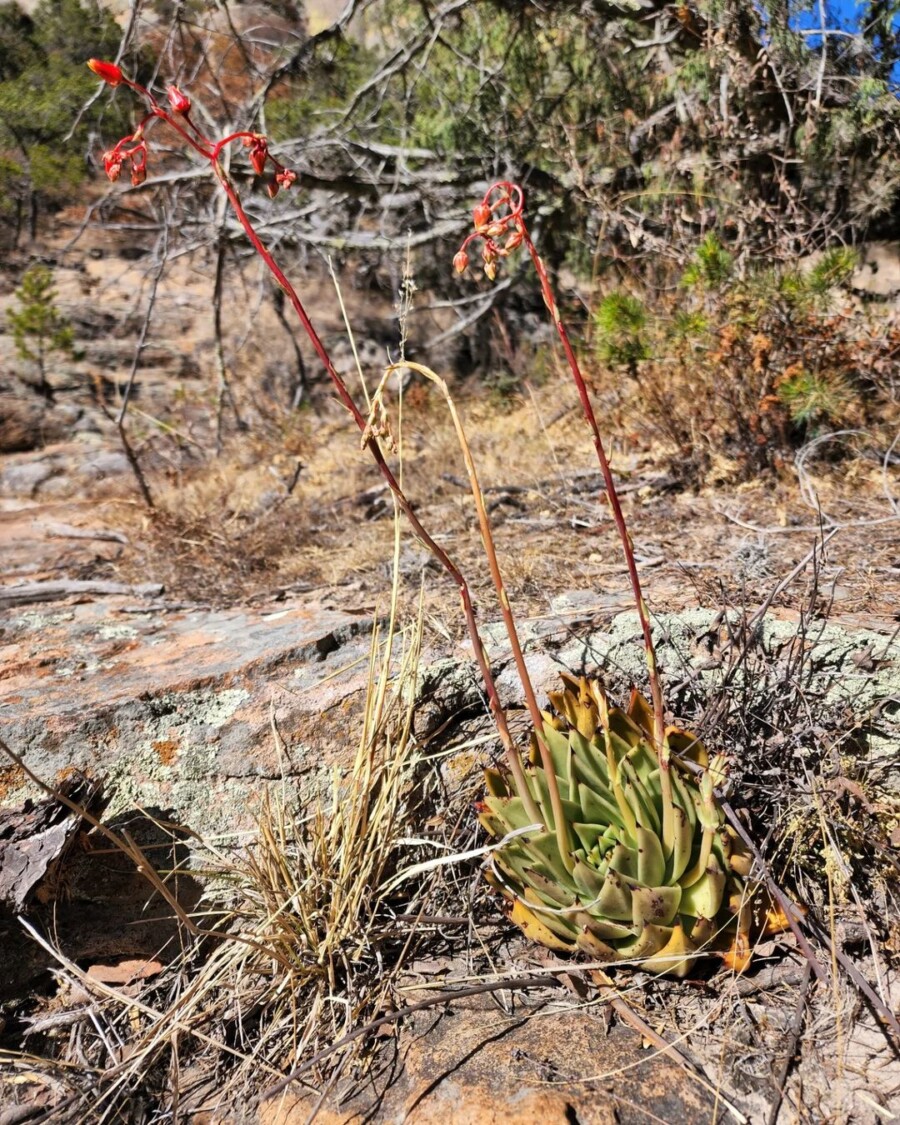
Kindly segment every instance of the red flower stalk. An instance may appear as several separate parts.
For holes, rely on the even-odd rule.
[[[495,278],[499,261],[524,243],[537,274],[545,303],[563,348],[579,397],[584,417],[590,427],[608,499],[624,554],[641,627],[648,668],[654,716],[654,730],[663,796],[664,821],[663,828],[663,846],[670,851],[674,832],[674,815],[671,795],[670,752],[666,735],[663,698],[649,616],[637,570],[633,547],[594,411],[578,361],[561,318],[546,269],[529,235],[524,217],[524,193],[519,185],[505,181],[494,184],[473,211],[474,230],[464,241],[453,262],[457,270],[471,242],[481,240],[485,275],[491,280]],[[497,240],[505,236],[507,240],[501,245]]]
[[[104,166],[111,179],[118,177],[124,157],[132,160],[132,178],[146,174],[146,144],[143,140],[143,129],[154,119],[160,119],[179,135],[185,144],[208,161],[235,215],[255,250],[291,303],[315,351],[330,377],[340,400],[350,413],[363,436],[363,443],[369,450],[416,536],[443,567],[458,589],[472,646],[486,689],[489,706],[505,750],[517,790],[532,822],[540,822],[544,819],[526,781],[522,758],[509,729],[478,628],[468,583],[455,563],[423,526],[385,458],[379,443],[334,365],[294,288],[258,235],[219,157],[224,147],[239,140],[249,151],[250,162],[257,175],[262,175],[268,162],[273,164],[275,171],[273,196],[281,186],[288,188],[296,179],[296,173],[284,167],[269,154],[266,136],[242,130],[214,142],[203,135],[189,118],[170,100],[174,113],[163,108],[149,90],[125,76],[111,64],[100,64],[93,60],[91,68],[113,86],[123,82],[147,102],[148,112],[137,131],[104,156]],[[122,146],[137,141],[135,149],[123,150]]]

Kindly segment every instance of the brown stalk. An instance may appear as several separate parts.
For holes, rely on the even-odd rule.
[[[468,476],[483,545],[517,670],[531,718],[548,787],[556,835],[563,862],[569,871],[574,865],[568,822],[563,809],[552,758],[542,733],[544,720],[533,688],[500,568],[491,527],[471,450],[456,406],[445,381],[427,366],[410,361],[403,361],[387,368],[374,397],[377,401],[389,376],[400,368],[407,368],[420,374],[438,388],[445,401],[452,419]],[[532,810],[533,800],[529,790],[521,795],[529,814],[549,827],[549,817],[540,816],[536,807]]]

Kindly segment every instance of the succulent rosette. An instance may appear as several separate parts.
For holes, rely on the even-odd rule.
[[[511,917],[530,938],[558,951],[581,951],[602,962],[629,961],[647,970],[685,976],[700,955],[719,949],[734,967],[742,968],[748,957],[752,891],[749,856],[725,819],[713,791],[723,777],[723,759],[710,757],[700,740],[672,727],[665,732],[670,760],[671,810],[667,813],[653,733],[653,710],[636,690],[626,710],[611,706],[599,682],[564,676],[564,690],[549,694],[555,715],[546,714],[542,734],[551,756],[572,849],[564,856],[552,816],[549,786],[534,738],[527,782],[545,821],[536,827],[504,774],[492,768],[486,773],[488,794],[478,818],[490,834],[503,842],[492,854],[489,882],[509,901]]]

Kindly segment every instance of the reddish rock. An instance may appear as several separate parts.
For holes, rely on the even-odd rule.
[[[160,807],[193,829],[236,828],[252,815],[262,779],[293,775],[313,777],[353,752],[352,727],[362,713],[337,706],[365,683],[366,664],[355,660],[368,651],[371,618],[344,613],[317,602],[291,602],[260,609],[123,612],[143,608],[121,598],[77,604],[23,607],[8,613],[0,640],[0,680],[5,700],[16,702],[0,710],[0,734],[36,774],[51,783],[73,768],[108,776],[114,808]],[[31,791],[5,774],[5,806]],[[285,746],[280,752],[273,731],[273,719]]]
[[[713,1098],[692,1077],[653,1049],[644,1049],[636,1033],[615,1025],[608,1033],[601,1009],[584,1010],[518,998],[509,1017],[490,998],[450,1007],[445,1014],[419,1013],[389,1048],[394,1065],[373,1068],[374,1080],[357,1085],[363,1089],[342,1101],[340,1085],[327,1099],[314,1119],[321,1125],[336,1125],[369,1120],[391,1125],[617,1125],[658,1120],[686,1125],[714,1120]],[[304,1125],[319,1100],[315,1092],[293,1090],[262,1104],[258,1119],[261,1125]]]

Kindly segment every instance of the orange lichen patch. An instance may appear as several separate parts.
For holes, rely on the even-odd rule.
[[[152,745],[163,765],[170,765],[174,758],[180,747],[178,742],[172,739],[155,740]]]
[[[21,786],[25,779],[24,769],[17,765],[14,765],[0,769],[0,800],[5,799],[8,794]]]

